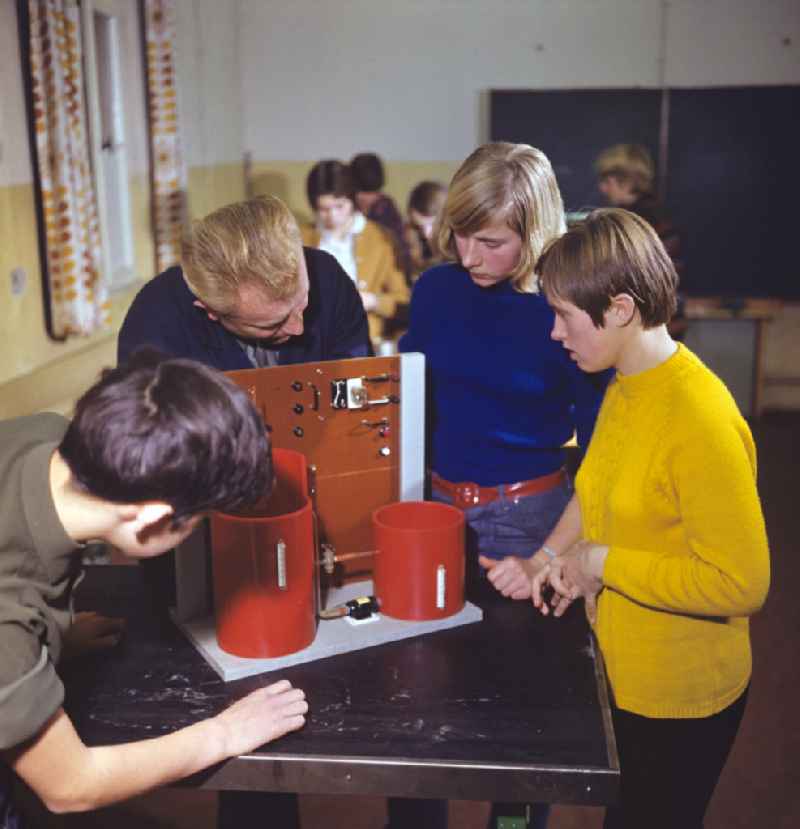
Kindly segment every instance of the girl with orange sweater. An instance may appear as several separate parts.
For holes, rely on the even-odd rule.
[[[531,579],[520,561],[506,560],[493,567],[488,576],[505,595],[531,598],[542,613],[560,616],[574,599],[582,596],[607,667],[621,773],[620,801],[606,812],[605,829],[699,828],[742,718],[752,667],[748,619],[765,601],[769,579],[768,545],[756,484],[756,455],[751,433],[724,384],[686,347],[673,341],[665,328],[675,308],[676,271],[654,230],[637,215],[621,209],[598,210],[547,247],[536,268],[556,318],[552,334],[585,372],[614,367],[617,375],[608,387],[588,450],[576,479],[576,493],[545,545],[555,557]],[[552,599],[544,598],[545,587],[554,590]]]

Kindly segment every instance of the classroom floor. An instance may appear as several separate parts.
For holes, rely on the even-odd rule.
[[[752,425],[759,452],[759,484],[772,552],[772,587],[765,607],[752,621],[754,672],[748,707],[732,753],[707,814],[706,829],[746,829],[768,826],[772,829],[791,829],[800,825],[800,718],[797,701],[800,684],[800,602],[797,590],[800,580],[800,488],[791,458],[800,459],[800,413],[768,413]],[[47,826],[82,829],[214,829],[217,803],[213,793],[167,788],[98,814],[54,818]],[[383,829],[386,805],[381,797],[303,796],[300,803],[303,829]],[[601,829],[602,809],[554,806],[548,829]],[[450,803],[450,829],[484,829],[488,810],[485,803],[459,801]],[[268,815],[254,815],[247,829],[272,829]]]

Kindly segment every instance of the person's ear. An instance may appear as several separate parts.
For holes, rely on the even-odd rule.
[[[626,293],[622,293],[611,298],[610,305],[606,313],[606,320],[610,322],[617,327],[623,327],[628,325],[633,319],[636,312],[636,306],[632,297]]]
[[[194,300],[193,305],[203,310],[211,321],[219,321],[219,316],[206,306],[202,301],[198,300]]]
[[[152,526],[160,524],[172,516],[174,509],[169,503],[158,501],[150,501],[134,504],[124,504],[118,506],[118,515],[121,521],[134,523],[137,532]]]

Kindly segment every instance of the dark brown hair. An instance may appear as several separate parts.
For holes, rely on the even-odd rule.
[[[410,192],[407,206],[408,210],[412,209],[424,216],[434,216],[440,212],[447,194],[447,186],[440,182],[431,180],[424,180],[416,185]]]
[[[348,198],[355,206],[355,194],[356,188],[354,184],[350,169],[341,161],[329,159],[321,161],[313,166],[307,177],[306,186],[307,197],[312,209],[316,211],[318,198],[324,195]]]
[[[604,315],[616,295],[627,294],[631,296],[639,313],[644,328],[652,328],[668,322],[676,311],[678,278],[672,261],[651,225],[634,213],[620,208],[594,210],[586,219],[571,226],[567,233],[550,243],[545,249],[536,266],[542,288],[549,298],[566,300],[589,314],[596,327],[603,327]]]
[[[384,187],[385,177],[383,165],[379,156],[373,153],[358,153],[351,159],[350,166],[356,191],[371,192],[378,192]]]
[[[117,503],[138,503],[151,500],[166,502],[173,507],[173,523],[208,510],[234,510],[268,496],[273,480],[271,450],[265,424],[246,393],[218,370],[190,360],[172,359],[150,348],[138,349],[126,364],[107,371],[77,402],[73,418],[58,449],[79,486],[94,496]]]

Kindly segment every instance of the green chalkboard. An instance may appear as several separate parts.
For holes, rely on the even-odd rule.
[[[669,212],[681,232],[685,291],[697,295],[800,297],[800,277],[790,245],[795,234],[794,201],[800,189],[800,86],[765,86],[682,89],[495,90],[490,93],[490,139],[530,143],[545,151],[553,164],[568,211],[604,203],[596,185],[591,163],[601,149],[619,142],[639,143],[648,147],[664,172],[664,199]]]

